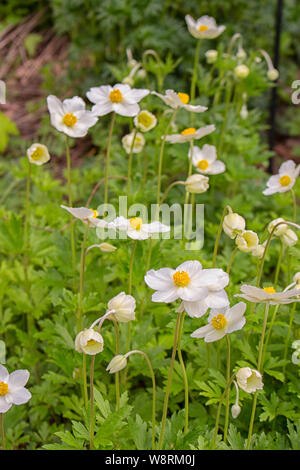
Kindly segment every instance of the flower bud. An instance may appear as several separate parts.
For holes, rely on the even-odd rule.
[[[207,50],[205,54],[206,58],[206,62],[209,64],[212,64],[216,62],[218,57],[218,51],[216,50]]]
[[[131,87],[133,87],[134,83],[134,81],[132,77],[128,76],[126,77],[122,80],[123,85],[124,84],[128,84]]]
[[[231,412],[233,419],[236,419],[239,415],[241,411],[241,408],[237,403],[235,404],[231,407]]]
[[[236,66],[234,70],[235,75],[237,78],[242,79],[246,78],[249,74],[250,70],[249,69],[246,65],[242,64],[237,66]]]
[[[223,229],[226,234],[232,239],[233,239],[244,231],[246,224],[245,220],[243,217],[236,213],[230,213],[224,217],[223,225]]]
[[[274,81],[278,79],[279,75],[279,71],[277,69],[273,68],[274,69],[269,69],[267,73],[267,76],[269,80]]]
[[[243,120],[247,119],[248,115],[248,111],[247,106],[246,104],[243,104],[240,112],[240,116]]]
[[[137,128],[143,132],[145,132],[149,131],[155,127],[157,123],[157,119],[156,119],[155,115],[146,110],[141,110],[138,114],[134,119],[134,124]]]
[[[127,322],[135,319],[135,313],[136,303],[135,298],[130,295],[126,295],[123,291],[113,298],[108,302],[108,311],[112,310],[113,312],[112,314],[118,322]]]
[[[106,370],[110,373],[112,374],[120,371],[126,367],[127,365],[127,358],[123,355],[116,355],[110,362],[107,367]]]
[[[106,242],[102,242],[104,243],[99,244],[99,249],[103,252],[107,252],[107,253],[115,251],[118,248]]]
[[[146,77],[146,71],[144,69],[140,69],[139,71],[138,69],[137,76],[138,78],[143,79]]]
[[[195,175],[197,174],[189,176],[185,182],[186,191],[192,193],[199,194],[203,193],[207,191],[209,187],[209,178],[203,175]]]

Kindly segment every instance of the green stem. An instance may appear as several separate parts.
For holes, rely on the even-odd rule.
[[[135,128],[133,136],[129,154],[128,163],[128,170],[127,189],[127,197],[128,201],[129,201],[131,189],[131,181],[132,165],[132,161],[134,144],[138,130],[139,129]]]
[[[277,304],[274,309],[270,324],[268,331],[268,335],[267,333],[265,344],[264,347],[263,364],[265,360],[265,355],[267,351],[267,347],[269,343],[273,327],[276,317],[280,304]]]
[[[287,336],[285,342],[284,354],[283,356],[285,362],[287,358],[287,357],[289,341],[290,339],[293,322],[296,310],[296,305],[297,305],[296,301],[293,305],[292,312],[291,312],[289,324]],[[284,364],[283,369],[283,374],[285,375],[286,368],[286,364]]]
[[[4,428],[3,417],[3,413],[0,413],[0,420],[1,434],[2,450],[5,450],[5,437]]]
[[[120,376],[119,372],[116,372],[115,377],[115,381],[116,401],[116,410],[118,411],[120,408],[120,379],[119,381]],[[116,343],[115,348],[115,354],[119,356],[120,350],[119,332],[119,328],[118,323],[115,319],[113,319],[115,330]]]
[[[233,251],[228,263],[227,270],[228,271],[226,271],[229,276],[231,269],[233,261],[239,249],[237,248],[239,247],[235,247],[235,249]]]
[[[66,134],[66,146],[67,168],[67,182],[68,196],[68,200],[69,208],[73,206],[72,192],[71,183],[71,166],[70,149],[69,138]],[[74,236],[74,232],[73,217],[71,213],[70,216],[70,227],[71,249],[72,257],[73,279],[73,285],[75,291],[75,281],[76,261],[75,240]]]
[[[226,444],[228,430],[229,418],[229,413],[230,397],[229,388],[227,388],[226,397],[225,419],[224,432],[224,441]],[[227,361],[226,378],[226,382],[229,383],[230,379],[231,360],[230,349],[230,340],[228,335],[226,335],[227,349]]]
[[[25,208],[25,212],[24,233],[24,239],[23,244],[24,250],[25,252],[28,248],[28,225],[29,221],[30,203],[30,195],[31,175],[31,164],[28,160],[28,167],[27,182],[26,187]]]
[[[194,141],[192,140],[190,143],[190,157],[189,161],[188,172],[187,177],[191,176],[192,172],[193,165],[192,161],[193,149],[194,145]],[[184,204],[188,204],[189,200],[189,194],[191,194],[187,191],[186,191]]]
[[[216,264],[216,261],[217,255],[220,239],[222,232],[223,228],[223,224],[226,213],[228,211],[232,213],[231,207],[227,205],[224,209],[222,215],[219,226],[215,243],[214,247],[213,258],[212,267],[214,268]]]
[[[83,297],[84,285],[85,263],[85,249],[86,243],[89,227],[89,223],[87,223],[82,244],[81,247],[81,251],[80,272],[80,279],[79,298],[79,302],[77,324],[77,335],[82,329],[82,307]]]
[[[193,75],[192,76],[191,87],[190,92],[191,102],[193,102],[195,95],[196,88],[197,76],[198,66],[200,53],[201,39],[198,39],[195,52],[194,59]],[[191,119],[193,119],[193,115],[192,113]]]
[[[280,250],[278,258],[277,263],[274,280],[274,286],[276,289],[278,282],[278,281],[281,265],[283,253],[283,243],[281,242],[280,246]]]
[[[90,419],[90,450],[93,450],[94,446],[94,387],[93,383],[94,379],[94,372],[95,356],[92,356],[91,360],[90,381],[90,412],[91,410]]]
[[[267,302],[266,305],[263,323],[262,331],[260,340],[258,357],[257,368],[260,373],[264,372],[263,371],[262,362],[262,356],[264,343],[264,339],[266,328],[269,310],[269,302]],[[255,416],[256,407],[257,401],[257,392],[255,392],[254,396],[251,416],[250,420],[246,450],[250,449],[252,435]]]
[[[132,251],[130,259],[129,268],[129,279],[128,294],[131,295],[132,291],[132,285],[133,267],[134,257],[137,245],[137,240],[135,240],[132,247]],[[130,347],[131,333],[131,322],[128,322],[127,327],[127,333],[126,348],[126,352],[128,352]]]
[[[162,205],[164,201],[171,189],[177,185],[185,185],[185,182],[183,181],[176,181],[172,183],[171,183],[167,188],[162,196],[158,206],[157,208],[156,217],[154,218],[157,218],[160,206]]]
[[[183,330],[184,318],[185,314],[184,312],[181,316],[179,328],[178,341],[177,349],[179,361],[181,366],[183,376],[185,393],[185,419],[184,434],[185,436],[188,430],[189,410],[189,393],[188,380],[184,363],[182,355],[181,346],[181,338]]]
[[[87,410],[88,404],[88,398],[87,379],[87,358],[86,354],[83,353],[82,368],[83,387],[83,395],[85,407]]]
[[[109,169],[110,153],[111,147],[111,143],[113,130],[116,116],[116,112],[113,112],[112,115],[109,131],[107,147],[105,164],[104,189],[104,205],[106,205],[108,201],[108,189]]]
[[[220,155],[222,151],[224,137],[227,126],[229,107],[232,90],[232,86],[231,82],[228,82],[227,85],[226,89],[225,106],[225,111],[222,126],[219,143],[218,148],[218,155]]]
[[[164,401],[163,409],[163,413],[162,417],[160,434],[159,439],[158,450],[162,449],[163,440],[168,408],[168,404],[171,386],[172,384],[172,379],[175,359],[177,346],[179,326],[180,322],[181,313],[178,313],[176,323],[174,334],[174,340],[171,359],[167,385]]]
[[[221,397],[219,402],[217,411],[215,427],[213,440],[212,445],[212,450],[214,450],[216,446],[216,441],[218,433],[220,417],[223,401],[228,392],[233,381],[235,376],[235,374],[233,374],[227,383],[224,391]]]
[[[297,204],[297,202],[294,190],[292,188],[291,191],[293,203],[293,222],[296,222]]]
[[[151,374],[152,382],[153,397],[152,406],[152,450],[155,450],[155,436],[156,416],[156,386],[155,375],[152,366],[151,362],[147,354],[141,351],[142,355],[144,356],[146,360]]]

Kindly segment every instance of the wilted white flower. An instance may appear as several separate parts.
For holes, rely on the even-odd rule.
[[[206,144],[201,149],[195,145],[192,150],[191,148],[188,154],[189,158],[193,157],[192,158],[193,165],[196,167],[197,171],[206,175],[214,175],[222,173],[226,170],[225,164],[221,161],[217,160],[217,156],[216,147],[212,145]]]
[[[204,338],[204,342],[213,342],[222,339],[225,335],[241,329],[242,329],[246,322],[244,315],[246,308],[246,304],[243,302],[239,302],[239,303],[230,308],[231,307],[226,307],[222,309],[212,309],[209,316],[207,325],[196,330],[191,334],[192,337],[197,338]]]
[[[123,116],[136,116],[140,110],[138,102],[150,93],[150,91],[146,89],[138,89],[132,88],[127,84],[121,84],[119,83],[113,86],[108,85],[96,87],[92,87],[87,93],[87,96],[90,101],[95,104],[91,110],[98,116],[102,116],[107,114],[113,112]]]
[[[244,232],[246,224],[245,220],[243,217],[236,213],[230,212],[229,214],[224,217],[223,225],[223,229],[226,234],[232,239],[236,238],[236,236],[241,234]]]
[[[191,35],[197,39],[202,38],[213,39],[217,37],[225,30],[226,26],[222,25],[223,26],[217,26],[215,19],[206,15],[202,16],[195,21],[190,15],[186,15],[185,18],[188,29]]]
[[[116,355],[110,362],[107,367],[106,370],[110,373],[112,374],[120,371],[126,367],[127,365],[127,359],[125,355]]]
[[[166,136],[166,141],[170,142],[171,143],[180,143],[191,142],[191,141],[199,139],[215,131],[215,126],[213,125],[208,125],[201,128],[196,129],[194,128],[189,128],[185,129],[179,134],[174,134]]]
[[[10,409],[12,405],[21,405],[27,403],[31,398],[31,394],[25,387],[30,375],[28,370],[17,370],[9,374],[6,368],[2,365],[0,365],[0,413],[6,413]]]
[[[133,131],[129,134],[125,135],[122,139],[122,144],[127,154],[130,154],[133,140],[134,138],[134,141],[132,151],[134,153],[140,153],[143,149],[145,144],[145,140],[144,136],[140,133],[138,131],[135,135],[135,131]]]
[[[165,233],[170,231],[170,227],[165,225],[158,221],[151,222],[150,224],[144,224],[141,217],[135,217],[128,219],[122,216],[115,218],[109,225],[109,229],[110,228],[117,230],[125,231],[129,237],[135,240],[144,240],[150,238],[153,234],[158,233]]]
[[[259,241],[258,237],[256,233],[250,230],[245,230],[240,234],[236,236],[235,242],[240,251],[247,252],[252,252],[252,251],[257,249],[259,242]]]
[[[123,291],[116,296],[111,299],[108,303],[108,308],[107,312],[111,311],[111,315],[119,322],[123,323],[124,322],[128,322],[135,319],[135,314],[136,302],[133,296],[125,294]]]
[[[237,373],[236,374],[236,379],[239,387],[243,390],[248,393],[253,393],[259,390],[263,389],[262,375],[256,370],[248,367],[244,367],[240,369],[239,369]]]
[[[216,62],[218,57],[218,51],[216,50],[209,50],[205,52],[206,61],[208,64],[212,64]]]
[[[206,192],[209,188],[209,178],[203,175],[191,175],[186,179],[185,183],[186,191],[191,193],[200,194]]]
[[[103,351],[104,341],[100,333],[99,333],[92,328],[88,328],[83,330],[77,334],[75,341],[75,350],[80,353],[84,353],[88,355],[95,355]]]
[[[272,287],[259,288],[254,286],[246,285],[242,285],[240,291],[241,289],[242,294],[236,294],[235,297],[240,297],[254,303],[264,303],[268,302],[272,305],[283,304],[287,304],[298,301],[297,297],[300,293],[300,289],[294,289],[288,290],[281,292],[276,293],[275,289]]]
[[[66,210],[76,218],[80,219],[83,223],[87,224],[88,222],[91,226],[98,227],[107,227],[108,223],[101,219],[97,219],[98,213],[96,210],[90,209],[83,207],[76,208],[64,206],[65,205],[61,205],[62,208]]]
[[[279,174],[271,176],[267,182],[267,188],[263,192],[264,195],[271,195],[275,193],[280,193],[289,191],[294,185],[299,174],[300,170],[300,165],[296,166],[295,162],[291,160],[287,160],[281,165],[279,169]]]
[[[180,92],[177,93],[173,90],[169,89],[165,91],[165,95],[152,91],[151,93],[157,96],[163,100],[165,104],[169,106],[174,109],[178,108],[182,108],[188,111],[198,113],[206,111],[208,108],[204,106],[198,105],[188,105],[190,99],[189,94]]]
[[[134,119],[134,123],[136,127],[137,128],[143,132],[147,132],[154,128],[156,126],[157,122],[155,115],[150,112],[146,110],[143,110],[139,112],[139,113]]]
[[[248,67],[246,65],[242,64],[236,66],[234,70],[235,76],[240,79],[244,79],[245,78],[249,75],[250,71]]]
[[[84,137],[87,133],[90,127],[92,127],[98,120],[97,116],[92,112],[85,109],[85,103],[82,98],[76,96],[70,99],[65,99],[64,101],[60,101],[55,95],[49,95],[47,98],[47,102],[50,115],[51,123],[57,130],[71,137],[75,138]]]
[[[37,143],[33,143],[27,150],[27,155],[30,162],[31,163],[39,166],[42,165],[50,160],[50,156],[47,148],[45,145]]]

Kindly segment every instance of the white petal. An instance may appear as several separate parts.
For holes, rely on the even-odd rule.
[[[229,305],[229,302],[228,297],[225,291],[221,290],[222,291],[210,291],[208,295],[205,299],[206,302],[209,308],[218,309],[224,308],[225,307]]]
[[[198,275],[202,272],[202,266],[200,262],[196,260],[191,260],[193,261],[186,261],[179,265],[176,269],[176,271],[186,271],[189,275],[190,279],[191,279]]]
[[[189,316],[193,318],[200,318],[207,312],[208,308],[204,298],[204,300],[192,302],[187,301],[183,301],[183,305],[184,309]]]
[[[0,381],[2,381],[6,383],[7,383],[8,377],[9,379],[9,374],[7,370],[4,366],[0,364]]]
[[[0,413],[5,413],[11,408],[12,404],[7,402],[5,398],[5,397],[0,396]]]
[[[213,331],[209,332],[205,337],[205,342],[213,342],[222,339],[226,334],[226,333],[225,329],[219,329],[221,330],[213,329]]]
[[[169,268],[162,268],[156,271],[154,270],[153,269],[147,272],[144,278],[145,281],[147,285],[151,288],[155,290],[168,290],[173,287],[174,287],[173,275],[175,271],[173,269]]]
[[[10,374],[8,383],[9,385],[9,390],[16,388],[20,388],[25,386],[28,381],[30,375],[28,370],[16,370]]]
[[[210,332],[214,329],[210,324],[208,324],[194,331],[191,335],[191,337],[198,338],[202,338],[204,337]]]
[[[178,299],[178,295],[175,286],[167,290],[155,292],[152,296],[152,301],[155,302],[162,302],[169,303],[174,301]]]
[[[69,99],[65,99],[62,104],[63,104],[64,113],[68,113],[72,112],[73,113],[78,111],[85,110],[85,103],[81,97],[75,96],[73,98]]]
[[[16,405],[19,405],[23,404],[27,402],[31,399],[31,393],[26,389],[22,387],[23,388],[18,388],[16,389],[11,391],[7,396],[7,401]]]

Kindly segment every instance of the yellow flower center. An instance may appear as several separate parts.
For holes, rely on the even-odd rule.
[[[97,210],[91,209],[89,209],[92,213],[93,211],[93,215],[90,217],[95,218],[99,215],[99,214]]]
[[[30,158],[35,161],[36,161],[40,160],[43,156],[43,152],[44,153],[42,148],[41,147],[37,147],[31,155]]]
[[[142,111],[138,116],[137,119],[138,123],[143,126],[147,128],[148,127],[152,124],[153,120],[153,116],[152,116],[147,113]]]
[[[279,180],[281,185],[283,186],[287,186],[291,183],[291,179],[290,176],[286,175],[283,176],[279,178],[281,179]]]
[[[178,96],[183,104],[187,104],[188,103],[190,98],[188,94],[180,92],[179,91]]]
[[[190,281],[190,279],[188,273],[184,271],[178,271],[174,273],[173,278],[174,284],[179,287],[184,287],[188,285]]]
[[[71,127],[73,127],[76,123],[77,121],[77,117],[72,113],[67,113],[63,118],[63,122],[66,126]]]
[[[115,89],[111,91],[109,96],[110,100],[114,103],[118,103],[121,102],[123,98],[122,94],[119,89]]]
[[[264,291],[270,294],[276,293],[276,289],[275,291],[274,287],[270,286],[272,287],[267,287],[263,288]]]
[[[218,315],[214,317],[211,321],[212,326],[217,330],[224,329],[227,323],[227,321],[224,315],[222,314],[218,314]]]
[[[142,219],[138,217],[135,217],[130,219],[130,224],[132,228],[136,230],[140,230],[142,225]]]
[[[8,392],[8,385],[6,383],[2,382],[0,382],[0,396],[3,396],[7,394]]]
[[[188,128],[184,129],[181,133],[181,135],[190,135],[195,133],[196,131],[196,129],[194,128]]]
[[[201,170],[205,170],[207,169],[209,165],[207,161],[207,160],[204,159],[202,160],[197,163],[197,167]]]
[[[97,344],[97,341],[96,341],[92,339],[87,342],[87,346],[93,346]]]
[[[207,30],[208,30],[208,26],[206,25],[201,25],[198,27],[198,31],[201,32],[203,32]]]

